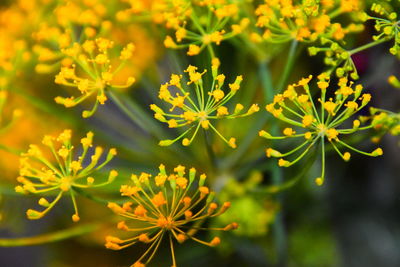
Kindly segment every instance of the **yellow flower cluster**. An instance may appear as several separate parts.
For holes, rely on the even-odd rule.
[[[238,2],[226,0],[204,0],[200,1],[170,0],[158,0],[152,1],[150,5],[147,1],[143,0],[141,1],[125,1],[130,3],[130,8],[120,14],[121,17],[127,17],[131,14],[149,14],[155,23],[159,24],[163,24],[169,29],[174,30],[174,36],[169,35],[165,38],[164,43],[165,47],[175,49],[187,49],[187,55],[192,56],[197,55],[207,47],[214,57],[213,52],[212,44],[220,45],[222,41],[229,39],[241,33],[248,25],[250,21],[248,18],[240,19],[239,13],[240,9]]]
[[[89,111],[85,110],[81,115],[85,118],[92,116],[96,110],[99,103],[104,104],[107,99],[106,92],[107,88],[125,88],[129,87],[135,82],[135,78],[129,77],[124,85],[118,85],[113,82],[114,77],[123,67],[126,61],[130,58],[135,47],[132,43],[129,44],[121,50],[119,58],[119,65],[115,68],[112,67],[109,50],[113,48],[114,42],[104,38],[98,38],[94,40],[87,40],[81,45],[75,42],[72,47],[63,50],[63,53],[70,58],[73,64],[62,67],[60,73],[56,75],[54,83],[77,88],[82,95],[76,98],[72,96],[67,98],[59,96],[54,99],[57,103],[62,104],[66,107],[72,107],[82,102],[93,95],[96,95],[96,100],[93,108]],[[76,67],[79,67],[79,72],[77,73]]]
[[[59,65],[59,61],[65,64],[71,64],[69,59],[65,59],[65,54],[61,51],[70,47],[75,43],[81,43],[82,40],[92,39],[109,30],[112,24],[110,21],[106,20],[107,15],[107,8],[103,0],[95,0],[87,1],[74,0],[70,1],[61,1],[55,8],[48,2],[47,9],[54,11],[48,14],[44,12],[43,16],[45,17],[36,28],[32,35],[35,42],[33,50],[37,56],[38,63],[35,70],[40,73],[46,73],[53,72]]]
[[[202,76],[208,71],[198,72],[198,67],[190,66],[185,71],[189,77],[189,82],[182,82],[182,75],[172,74],[169,82],[161,85],[158,97],[173,106],[167,112],[153,103],[150,107],[155,113],[154,117],[159,121],[167,123],[170,128],[178,128],[186,126],[191,126],[174,140],[162,140],[159,145],[168,146],[181,139],[184,146],[190,145],[196,136],[200,127],[205,130],[212,129],[226,143],[232,148],[236,148],[236,141],[233,137],[228,140],[222,135],[210,121],[226,118],[230,119],[247,116],[259,111],[258,104],[253,104],[246,112],[242,112],[244,108],[242,104],[237,104],[232,112],[228,110],[227,104],[240,88],[242,80],[242,76],[237,76],[235,81],[229,85],[229,91],[227,94],[223,88],[225,81],[225,75],[217,73],[221,62],[215,57],[212,62],[212,85],[205,85]],[[191,138],[184,138],[194,127],[195,131]],[[193,98],[187,87],[190,85],[193,89],[195,95]],[[179,108],[179,113],[173,111]],[[179,91],[175,93],[173,89],[177,89]]]
[[[214,54],[212,44],[220,45],[222,41],[229,39],[241,33],[247,27],[250,22],[249,18],[244,18],[238,21],[239,7],[237,3],[229,3],[226,0],[218,1],[208,0],[210,1],[199,1],[197,6],[194,3],[186,13],[188,16],[181,21],[171,23],[171,19],[168,20],[169,14],[162,14],[167,17],[167,22],[171,24],[171,28],[175,29],[175,38],[168,35],[163,44],[168,48],[179,49],[184,48],[188,48],[187,55],[192,56],[197,55],[207,47],[214,58]],[[186,23],[186,21],[190,21],[191,23]],[[232,22],[237,21],[236,24]]]
[[[373,36],[373,41],[356,48],[350,50],[346,50],[343,45],[336,41],[336,40],[324,37],[320,39],[323,47],[309,47],[309,53],[313,56],[320,52],[326,53],[324,63],[330,67],[329,73],[335,71],[338,77],[343,77],[349,74],[354,79],[358,79],[359,77],[354,63],[352,59],[352,55],[385,42],[393,40],[394,42],[393,46],[390,48],[390,52],[394,55],[398,54],[400,47],[400,26],[397,13],[393,11],[396,8],[391,7],[389,3],[386,3],[384,8],[381,4],[373,3],[370,10],[378,14],[379,17],[371,16],[364,12],[359,14],[358,19],[364,22],[368,20],[374,21],[376,30],[379,33]],[[362,29],[361,25],[353,25],[354,31]]]
[[[340,1],[326,0],[322,1],[314,0],[299,1],[275,0],[264,0],[263,4],[259,5],[255,11],[257,18],[256,26],[265,30],[261,35],[256,32],[252,33],[251,40],[258,42],[264,41],[275,43],[283,43],[292,40],[296,40],[306,42],[312,42],[322,37],[337,40],[342,40],[346,34],[359,28],[353,24],[343,27],[339,22],[333,22],[334,18],[342,14],[358,11],[361,4],[359,0],[350,0]]]
[[[104,161],[99,163],[100,158],[103,153],[103,148],[98,146],[94,149],[94,154],[90,156],[90,163],[85,167],[88,156],[89,150],[92,146],[93,134],[92,132],[87,133],[87,136],[81,139],[82,153],[79,157],[74,157],[74,147],[71,143],[72,134],[71,130],[65,130],[57,137],[46,135],[43,139],[42,144],[46,146],[53,156],[53,159],[49,160],[46,153],[37,145],[30,145],[29,150],[21,155],[20,164],[20,175],[16,180],[22,184],[15,187],[16,192],[24,194],[31,193],[40,195],[50,192],[58,192],[55,198],[50,202],[44,197],[40,198],[38,204],[46,209],[39,211],[31,209],[27,210],[26,214],[29,219],[39,219],[46,215],[56,204],[64,194],[69,193],[72,199],[74,211],[72,219],[75,223],[80,219],[75,197],[76,190],[103,186],[112,182],[118,174],[115,170],[111,170],[107,181],[102,183],[95,184],[95,178],[91,176],[94,172],[99,170],[111,161],[117,152],[115,148],[110,149]]]
[[[132,266],[143,267],[150,262],[156,253],[163,239],[169,239],[172,257],[172,266],[176,266],[174,247],[174,239],[180,244],[190,239],[205,245],[213,247],[220,243],[220,237],[214,237],[209,243],[193,236],[200,230],[213,230],[228,231],[238,228],[238,223],[231,223],[223,228],[204,228],[200,225],[207,219],[221,215],[231,206],[230,202],[226,202],[220,207],[213,201],[215,194],[205,185],[206,175],[203,174],[196,180],[196,170],[192,167],[186,176],[186,168],[180,165],[175,168],[173,173],[167,174],[164,165],[160,165],[158,174],[153,178],[149,173],[142,173],[138,176],[132,174],[133,185],[122,185],[120,191],[122,196],[130,197],[130,201],[126,202],[122,205],[110,202],[107,206],[117,214],[128,219],[119,222],[117,228],[124,231],[136,233],[131,238],[123,239],[113,236],[106,236],[106,247],[115,250],[123,249],[139,242],[150,245],[144,253]]]
[[[267,157],[275,157],[280,158],[278,164],[282,167],[288,167],[296,163],[306,155],[308,151],[316,145],[319,140],[321,144],[322,162],[322,169],[321,176],[315,180],[318,185],[323,185],[325,174],[325,142],[328,141],[343,160],[348,161],[352,155],[348,152],[343,153],[339,150],[338,145],[362,154],[370,156],[379,156],[383,154],[382,148],[378,148],[370,153],[361,151],[342,141],[342,135],[347,135],[355,133],[355,132],[372,128],[372,125],[361,127],[361,120],[353,120],[353,128],[341,128],[339,127],[369,103],[371,99],[371,95],[366,93],[362,93],[363,87],[357,84],[353,89],[353,83],[346,78],[341,78],[338,82],[338,90],[331,92],[326,90],[330,85],[330,77],[324,73],[319,75],[317,85],[321,93],[321,98],[318,99],[320,105],[318,113],[317,107],[312,98],[312,93],[310,92],[309,83],[312,77],[304,78],[295,84],[289,85],[283,94],[279,94],[274,97],[274,102],[266,106],[266,110],[278,119],[287,123],[295,127],[295,128],[288,127],[283,129],[283,136],[273,136],[262,129],[258,135],[267,139],[277,139],[300,138],[304,140],[301,144],[292,150],[286,153],[282,153],[272,148],[267,148],[266,153]],[[302,150],[295,159],[291,161],[283,159]],[[333,97],[327,97],[327,94],[335,93]]]

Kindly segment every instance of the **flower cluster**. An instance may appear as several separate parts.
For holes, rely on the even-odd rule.
[[[191,126],[174,140],[162,140],[159,145],[168,146],[181,139],[184,146],[190,145],[196,136],[200,127],[206,130],[211,129],[227,143],[231,148],[236,148],[236,141],[233,137],[228,140],[222,135],[210,121],[226,118],[230,119],[247,116],[259,111],[258,104],[253,104],[246,112],[242,112],[244,106],[237,103],[234,109],[231,113],[226,105],[239,89],[242,81],[242,76],[237,76],[235,81],[229,85],[229,92],[225,93],[223,89],[225,81],[225,75],[218,73],[220,63],[218,59],[214,58],[212,62],[212,85],[205,85],[202,76],[208,71],[198,72],[197,67],[189,66],[186,70],[190,80],[186,83],[182,81],[182,75],[172,74],[169,82],[161,85],[158,97],[173,106],[166,112],[161,108],[154,104],[150,106],[155,113],[154,117],[159,121],[167,123],[170,128],[177,128],[187,126]],[[184,138],[190,131],[195,128],[194,134],[189,138]],[[189,84],[193,89],[195,96],[194,98],[189,92]],[[174,112],[175,108],[180,109],[179,113]],[[178,89],[174,96],[173,89]],[[205,87],[210,88],[206,91]]]
[[[135,82],[135,78],[129,77],[124,85],[118,85],[113,82],[114,76],[123,68],[124,64],[132,55],[135,46],[131,43],[122,49],[119,56],[120,62],[116,68],[112,67],[109,50],[113,48],[114,42],[104,38],[98,38],[94,40],[87,40],[81,45],[75,42],[72,47],[63,50],[63,53],[71,59],[73,63],[71,65],[62,67],[60,72],[55,76],[55,83],[71,87],[77,88],[82,95],[76,98],[72,96],[67,98],[59,96],[54,99],[57,103],[62,104],[66,107],[72,107],[82,102],[93,95],[97,96],[93,109],[83,111],[82,116],[85,118],[92,116],[96,110],[99,103],[104,104],[107,99],[106,92],[106,88],[125,88],[129,87]],[[75,69],[79,66],[79,72]]]
[[[363,88],[362,85],[357,85],[352,89],[353,84],[345,78],[341,78],[338,83],[338,88],[334,93],[334,97],[326,97],[330,92],[326,90],[330,85],[330,77],[324,73],[319,75],[317,85],[321,93],[319,113],[310,92],[309,83],[312,77],[304,78],[296,84],[289,85],[283,94],[279,94],[274,97],[274,102],[266,106],[267,111],[280,120],[285,122],[297,128],[295,129],[288,127],[283,129],[283,136],[273,136],[262,129],[258,134],[267,139],[273,139],[277,140],[293,138],[300,138],[304,140],[300,145],[286,153],[282,153],[272,148],[267,148],[266,153],[267,157],[276,157],[280,158],[278,164],[282,167],[288,167],[296,163],[301,159],[320,141],[321,145],[322,161],[322,169],[321,176],[315,180],[318,185],[322,185],[325,177],[325,144],[327,140],[339,155],[346,161],[350,160],[351,154],[347,152],[342,153],[339,149],[339,145],[343,147],[362,154],[370,156],[379,156],[383,154],[382,148],[378,148],[370,153],[364,152],[342,141],[342,135],[347,135],[355,133],[355,132],[372,128],[371,125],[360,127],[360,120],[354,119],[352,128],[341,128],[339,127],[369,103],[371,99],[371,95],[366,93],[362,93]],[[283,159],[296,153],[299,152],[297,157],[290,161]]]
[[[346,34],[355,30],[354,23],[344,27],[340,23],[331,21],[336,17],[342,14],[358,11],[360,4],[358,0],[342,1],[321,1],[315,0],[303,1],[265,0],[263,4],[259,5],[255,11],[257,18],[256,26],[264,30],[262,36],[256,32],[252,33],[252,40],[259,42],[264,41],[275,43],[283,43],[292,40],[296,40],[304,42],[313,42],[320,38],[325,38],[337,40],[342,40]]]
[[[85,1],[74,0],[70,1],[62,1],[55,7],[51,1],[47,3],[43,4],[45,10],[51,10],[54,12],[42,11],[43,18],[36,26],[32,36],[35,43],[33,50],[37,56],[38,63],[35,70],[39,73],[48,73],[52,72],[58,67],[60,62],[66,64],[70,63],[70,59],[66,58],[62,50],[70,47],[75,43],[81,43],[82,40],[92,39],[109,30],[112,24],[106,18],[108,15],[106,6],[103,0]]]
[[[394,45],[390,48],[390,52],[394,55],[398,54],[400,50],[400,20],[398,20],[398,14],[395,12],[390,12],[380,4],[374,3],[371,7],[371,11],[372,11],[383,17],[376,17],[365,14],[366,19],[373,20],[375,21],[375,28],[380,34],[373,36],[374,41],[381,40],[390,40],[394,39]]]
[[[383,135],[389,133],[394,136],[400,136],[400,114],[389,111],[376,108],[370,108],[371,117],[361,117],[361,119],[366,121],[371,120],[371,124],[378,133],[371,139],[375,142],[379,142]]]
[[[244,18],[238,21],[239,8],[237,3],[230,3],[224,0],[222,1],[200,1],[196,4],[195,0],[186,12],[188,18],[184,18],[184,20],[171,23],[172,14],[162,14],[168,19],[166,19],[175,32],[175,38],[168,35],[163,44],[168,48],[177,49],[188,48],[187,55],[191,56],[198,55],[201,51],[207,47],[213,58],[214,54],[212,44],[220,45],[222,41],[229,39],[241,33],[248,25],[250,21],[248,18]],[[190,21],[190,23],[186,23],[186,21]],[[232,22],[237,21],[236,24]]]
[[[116,213],[128,219],[118,223],[118,229],[136,233],[133,237],[122,239],[112,236],[106,236],[106,247],[110,249],[119,250],[140,242],[149,244],[148,250],[131,266],[141,267],[150,262],[164,238],[169,239],[172,257],[172,266],[176,266],[176,262],[174,250],[174,239],[180,244],[190,239],[205,245],[213,247],[220,243],[220,237],[214,237],[209,243],[193,236],[200,230],[213,230],[228,231],[238,228],[237,223],[231,223],[223,228],[204,228],[200,226],[204,220],[221,215],[231,206],[230,202],[225,202],[220,208],[213,200],[215,194],[205,185],[206,175],[202,174],[199,179],[196,179],[196,170],[191,168],[187,177],[185,167],[179,165],[174,169],[174,173],[168,174],[165,169],[164,165],[160,165],[158,174],[153,178],[149,173],[142,173],[138,176],[132,174],[133,185],[122,185],[120,191],[122,196],[130,197],[130,202],[125,202],[122,206],[115,203],[109,203],[108,207]],[[128,226],[132,223],[133,227]]]
[[[246,28],[250,21],[248,18],[240,19],[239,13],[240,9],[238,2],[226,0],[189,1],[155,0],[150,5],[144,1],[129,1],[130,8],[120,13],[120,17],[129,17],[129,14],[146,14],[150,15],[155,23],[159,24],[163,24],[169,29],[174,30],[174,36],[167,35],[164,42],[165,47],[175,49],[188,49],[187,55],[191,56],[198,55],[206,46],[213,55],[213,51],[212,44],[220,45],[222,41],[229,39],[239,34]]]
[[[41,142],[45,145],[54,157],[50,161],[47,156],[48,153],[42,151],[38,145],[30,145],[29,150],[21,155],[20,166],[20,175],[16,180],[23,185],[15,186],[15,191],[22,194],[31,193],[41,195],[48,192],[58,192],[55,198],[50,203],[45,197],[39,198],[39,205],[46,208],[42,211],[30,209],[26,212],[28,219],[39,219],[46,215],[56,204],[64,194],[69,193],[73,203],[75,213],[73,214],[72,219],[75,223],[80,220],[75,197],[75,189],[90,188],[104,186],[112,182],[118,174],[115,170],[111,170],[107,181],[102,183],[95,184],[95,178],[91,176],[94,172],[99,170],[105,166],[117,153],[115,148],[110,149],[104,161],[101,164],[99,161],[103,153],[103,148],[97,146],[92,156],[90,156],[90,163],[85,166],[88,159],[89,148],[92,147],[93,133],[89,132],[86,137],[81,139],[82,149],[82,154],[76,158],[74,155],[74,147],[71,143],[71,130],[64,130],[57,138],[52,136],[46,135]]]
[[[349,76],[356,81],[359,77],[356,67],[352,59],[352,55],[362,50],[354,49],[349,51],[342,47],[339,43],[329,39],[323,38],[322,37],[321,42],[322,47],[318,47],[312,46],[308,48],[309,54],[314,57],[316,54],[321,52],[324,53],[324,64],[330,67],[326,72],[330,75],[335,71],[336,76],[340,78]]]
[[[400,25],[397,19],[397,13],[388,11],[389,5],[385,9],[382,5],[374,3],[371,7],[371,10],[383,17],[377,17],[369,15],[366,12],[362,13],[358,16],[361,21],[373,20],[375,23],[375,28],[378,32],[378,34],[373,36],[373,41],[362,46],[349,50],[345,49],[342,44],[331,38],[320,38],[322,47],[317,47],[315,46],[309,47],[309,53],[313,56],[320,52],[325,53],[325,58],[324,63],[330,67],[329,73],[335,71],[338,77],[343,77],[350,74],[353,79],[358,79],[359,77],[356,68],[352,59],[352,55],[371,47],[387,41],[394,40],[394,45],[390,48],[390,52],[394,55],[398,53],[400,46]],[[350,25],[355,32],[363,29],[362,25]]]

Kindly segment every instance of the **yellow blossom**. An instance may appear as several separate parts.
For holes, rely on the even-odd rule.
[[[174,173],[168,175],[163,164],[159,166],[160,172],[154,178],[147,181],[140,181],[135,174],[131,176],[134,184],[134,190],[126,185],[121,186],[121,190],[122,196],[130,197],[130,201],[120,206],[115,203],[109,203],[108,206],[112,211],[126,219],[117,224],[118,229],[129,232],[134,232],[133,236],[126,239],[122,239],[112,236],[107,236],[105,246],[110,249],[119,250],[140,242],[147,244],[151,244],[143,254],[132,266],[144,266],[150,262],[157,251],[158,245],[165,238],[169,239],[172,257],[172,266],[176,266],[176,262],[174,248],[174,239],[180,244],[190,239],[205,245],[212,247],[219,245],[221,241],[217,236],[208,242],[198,239],[193,235],[199,230],[208,230],[208,228],[200,228],[201,224],[205,219],[215,217],[224,213],[231,206],[230,202],[226,202],[220,207],[213,201],[214,193],[210,191],[208,187],[204,185],[205,181],[205,175],[201,175],[199,179],[196,179],[196,171],[193,167],[189,171],[188,176],[185,176],[185,166],[179,166],[174,169]],[[225,231],[233,230],[237,228],[239,224],[233,222],[222,228],[212,228],[212,230]],[[137,227],[136,221],[142,222],[146,227]],[[165,177],[169,177],[167,182]],[[128,225],[132,222],[132,226]]]

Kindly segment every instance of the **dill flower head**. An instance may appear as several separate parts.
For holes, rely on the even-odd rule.
[[[225,75],[217,73],[220,63],[218,59],[214,58],[212,62],[212,83],[209,85],[204,84],[202,76],[206,74],[207,70],[198,73],[198,67],[190,66],[185,70],[189,77],[189,82],[182,82],[182,75],[172,74],[169,82],[161,85],[158,97],[173,106],[166,112],[161,108],[154,104],[149,106],[155,113],[154,117],[158,120],[168,124],[169,128],[178,128],[188,126],[190,127],[174,140],[163,140],[158,143],[162,146],[168,146],[181,139],[184,146],[190,145],[196,136],[200,127],[206,130],[211,129],[226,143],[232,148],[236,148],[235,138],[226,139],[210,121],[226,118],[230,119],[247,116],[259,111],[258,104],[254,104],[245,112],[241,112],[244,108],[242,104],[237,104],[232,112],[228,110],[227,104],[240,88],[240,85],[243,79],[242,76],[237,76],[234,82],[229,85],[229,92],[224,91]],[[194,129],[193,135],[189,138],[183,138]],[[194,95],[190,94],[194,92]]]
[[[371,7],[371,11],[381,17],[371,16],[367,14],[364,14],[366,20],[373,20],[375,23],[375,28],[378,32],[378,34],[373,36],[374,41],[383,40],[389,40],[394,39],[394,44],[389,50],[391,54],[396,55],[400,52],[400,22],[398,19],[398,14],[395,12],[396,8],[386,4],[382,5],[377,3],[373,3]],[[387,2],[392,2],[391,0]]]
[[[116,213],[128,219],[118,223],[118,229],[135,233],[132,238],[122,239],[112,236],[106,236],[106,247],[110,249],[119,250],[140,242],[150,245],[144,253],[132,266],[144,266],[150,262],[164,238],[169,239],[172,257],[172,266],[176,266],[174,250],[174,240],[182,243],[189,239],[211,247],[218,245],[221,239],[214,237],[209,243],[193,236],[200,230],[213,230],[228,231],[238,228],[237,223],[231,223],[223,228],[204,228],[200,226],[205,219],[221,215],[230,207],[230,203],[226,202],[220,207],[213,202],[214,194],[205,184],[206,176],[204,173],[196,180],[196,170],[191,168],[187,177],[185,167],[179,165],[174,169],[174,173],[168,174],[165,169],[164,165],[160,165],[158,175],[154,177],[147,173],[141,173],[140,176],[132,175],[133,185],[122,185],[120,191],[122,196],[126,196],[132,199],[121,206],[115,203],[109,203],[108,207]],[[135,227],[129,227],[132,222]]]
[[[295,128],[289,127],[283,128],[283,136],[273,136],[262,129],[258,134],[267,139],[280,140],[294,138],[304,140],[301,144],[288,152],[283,153],[271,148],[266,148],[266,153],[267,157],[275,157],[280,158],[278,164],[282,167],[288,167],[296,163],[301,159],[315,146],[319,143],[321,144],[322,164],[322,169],[321,176],[315,180],[318,185],[322,185],[325,177],[325,143],[328,142],[341,157],[346,161],[350,160],[351,154],[347,152],[342,153],[339,149],[339,146],[368,156],[379,156],[383,154],[382,148],[378,148],[370,153],[364,152],[342,141],[342,136],[348,135],[363,130],[372,128],[372,125],[361,127],[361,121],[356,119],[352,123],[352,128],[342,128],[341,126],[371,101],[371,95],[366,93],[362,93],[363,88],[362,85],[356,85],[353,89],[353,83],[346,78],[339,79],[337,91],[332,92],[326,91],[330,84],[330,77],[324,73],[319,75],[317,85],[321,93],[321,98],[318,99],[320,106],[318,107],[312,98],[309,86],[312,76],[300,80],[297,84],[289,85],[283,94],[279,94],[274,97],[274,102],[266,106],[266,110],[278,119],[289,124]],[[292,161],[288,161],[287,157],[297,154]],[[327,94],[335,93],[333,97],[327,97]]]
[[[103,38],[98,38],[94,40],[86,40],[82,45],[75,43],[69,48],[63,50],[64,54],[74,63],[70,65],[63,66],[55,78],[55,83],[76,88],[82,95],[76,98],[72,96],[67,98],[59,96],[54,99],[58,104],[62,104],[66,107],[72,107],[77,105],[92,96],[96,97],[95,103],[92,109],[83,111],[82,116],[85,118],[92,116],[96,110],[99,104],[103,105],[107,99],[106,90],[113,88],[125,88],[129,87],[135,82],[135,78],[129,77],[124,85],[114,84],[113,79],[117,72],[123,68],[125,61],[131,58],[135,46],[131,42],[121,50],[119,57],[120,61],[117,67],[112,67],[110,56],[110,51],[114,45],[113,41]]]
[[[71,47],[75,42],[80,43],[88,39],[92,39],[101,34],[107,33],[110,29],[112,23],[105,19],[110,16],[110,9],[105,5],[106,1],[101,0],[91,1],[72,0],[70,1],[49,1],[43,4],[43,12],[38,12],[42,17],[37,24],[32,35],[34,42],[33,51],[37,56],[38,63],[35,68],[38,73],[50,73],[56,70],[60,62],[66,64],[71,62],[69,58],[65,58],[63,50]]]
[[[71,143],[72,130],[65,130],[57,137],[46,135],[41,143],[49,149],[45,153],[38,145],[30,145],[29,150],[21,155],[20,164],[20,175],[16,180],[22,184],[15,187],[16,192],[25,194],[29,193],[43,195],[44,193],[53,192],[57,194],[55,198],[50,202],[44,197],[40,198],[38,204],[46,209],[39,211],[31,209],[27,210],[26,214],[29,219],[40,219],[48,213],[65,194],[70,194],[75,212],[71,218],[75,222],[79,221],[79,216],[75,197],[76,189],[81,189],[98,187],[106,185],[112,182],[118,174],[115,170],[111,170],[107,181],[102,183],[95,183],[95,178],[91,175],[105,166],[117,153],[115,148],[110,149],[103,162],[99,162],[103,152],[103,148],[98,146],[95,148],[94,152],[90,157],[90,163],[86,164],[89,154],[89,149],[92,145],[93,133],[88,131],[87,136],[81,139],[82,151],[80,156],[74,155],[74,147]]]
[[[283,43],[292,40],[296,40],[306,42],[312,42],[322,37],[337,40],[342,40],[347,33],[354,31],[354,24],[344,27],[339,23],[334,21],[335,17],[347,13],[358,11],[360,7],[360,0],[338,1],[319,1],[315,0],[305,1],[295,1],[265,0],[264,3],[258,6],[255,11],[257,18],[256,26],[264,30],[262,36],[256,32],[252,34],[252,39],[259,42],[264,40],[268,42],[277,43]]]
[[[397,55],[400,49],[400,22],[398,19],[398,14],[395,12],[396,8],[390,6],[390,0],[383,5],[375,3],[372,4],[371,11],[375,13],[374,15],[370,15],[365,12],[360,13],[356,17],[362,22],[369,20],[374,22],[377,34],[372,36],[373,37],[373,41],[362,46],[350,50],[346,50],[343,46],[345,43],[341,43],[332,38],[326,37],[320,38],[321,42],[321,47],[309,46],[309,54],[313,56],[321,52],[325,54],[324,63],[330,67],[330,72],[335,71],[338,77],[344,77],[349,74],[354,79],[358,79],[359,77],[354,63],[352,59],[352,55],[364,50],[375,45],[393,40],[393,45],[390,49],[390,53]],[[362,25],[354,24],[348,25],[352,30],[350,31],[358,31],[363,29]]]
[[[125,65],[132,57],[135,47],[133,43],[128,43],[125,47],[104,37],[112,29],[113,25],[111,21],[106,20],[111,10],[108,5],[112,3],[105,1],[74,1],[62,1],[51,8],[52,12],[45,17],[45,21],[38,26],[36,31],[32,34],[35,44],[32,49],[36,55],[38,63],[35,68],[36,72],[44,74],[52,73],[61,68],[59,72],[55,77],[55,83],[78,89],[79,96],[63,97],[59,96],[55,98],[56,102],[67,107],[73,107],[92,97],[96,100],[91,110],[83,110],[82,117],[87,118],[94,114],[99,104],[103,105],[107,99],[106,91],[111,88],[128,88],[135,82],[135,78],[129,76],[121,82],[116,80],[116,75],[123,70],[128,69]]]
[[[394,136],[400,136],[400,114],[389,111],[371,107],[370,112],[371,116],[367,117],[361,117],[361,120],[366,121],[370,120],[370,124],[372,125],[374,129],[377,133],[373,136],[372,141],[377,143],[387,133],[388,133]]]
[[[164,0],[155,0],[151,5],[146,7],[146,1],[130,1],[131,8],[126,11],[122,16],[127,17],[127,13],[137,13],[150,15],[155,23],[165,25],[166,28],[174,31],[174,35],[167,35],[164,41],[165,47],[175,49],[187,49],[187,55],[191,56],[198,55],[207,47],[213,56],[213,52],[212,44],[219,45],[223,41],[232,38],[241,33],[251,21],[247,18],[240,19],[240,3],[227,0],[188,1]]]

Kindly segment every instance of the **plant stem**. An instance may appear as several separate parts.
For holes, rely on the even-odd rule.
[[[276,247],[277,257],[277,266],[286,266],[287,262],[287,236],[285,231],[285,227],[283,219],[283,214],[281,210],[276,216],[273,226],[274,239]],[[276,89],[276,93],[280,93],[282,91],[286,84],[295,61],[296,50],[298,42],[295,40],[293,40],[290,46],[289,52],[286,64],[282,74],[279,80],[278,85]],[[283,183],[282,171],[280,167],[276,165],[273,165],[272,170],[272,181],[273,185],[278,187]],[[276,196],[276,200],[282,207],[283,199],[283,195],[280,194]],[[278,130],[275,124],[274,124],[270,131],[272,135],[276,135]],[[273,95],[269,94],[267,97],[270,103],[273,101]]]
[[[152,118],[145,118],[148,117],[145,113],[134,101],[130,101],[129,105],[129,109],[112,90],[108,90],[108,94],[115,104],[136,124],[142,129],[145,131],[149,132],[159,139],[163,139],[164,137],[160,132],[155,126],[150,124]],[[131,107],[134,111],[130,110]]]
[[[276,216],[275,221],[272,227],[273,229],[274,239],[276,248],[277,256],[277,266],[286,266],[287,262],[287,236],[284,223],[283,218],[282,208],[280,213],[279,211]],[[282,172],[279,166],[275,165],[272,168],[272,181],[273,185],[279,187],[283,181]],[[276,196],[276,200],[280,205],[282,207],[283,199],[283,195],[280,194]]]
[[[93,195],[87,192],[86,191],[76,187],[72,187],[73,191],[74,191],[80,195],[81,195],[86,198],[98,203],[102,204],[106,204],[110,202],[113,202],[118,204],[122,204],[126,201],[124,200],[114,200],[116,199],[110,200],[101,198]]]
[[[217,169],[218,165],[217,159],[213,150],[212,145],[211,147],[211,142],[210,137],[207,131],[208,130],[203,129],[204,136],[206,147],[207,153],[209,157],[211,164],[213,170]]]
[[[389,40],[384,38],[370,43],[368,43],[366,44],[356,48],[348,51],[348,52],[350,55],[350,56],[357,53],[367,49],[378,45],[384,42],[388,41]]]
[[[263,116],[256,120],[255,119],[256,123],[249,129],[249,132],[239,145],[232,155],[227,158],[223,163],[223,169],[230,169],[243,155],[247,151],[249,147],[257,136],[257,132],[264,126],[268,118],[267,116]],[[273,99],[274,91],[271,74],[268,67],[268,62],[260,62],[258,68],[258,74],[260,78],[262,87],[264,94],[264,102],[267,103],[269,102],[269,99]]]
[[[283,89],[286,83],[290,73],[293,67],[295,59],[296,49],[298,44],[297,40],[293,40],[290,46],[286,64],[284,68],[283,72],[280,78],[277,86],[275,91],[276,93],[280,93]],[[269,102],[273,100],[271,99],[269,99]]]
[[[283,88],[286,82],[293,67],[295,60],[296,50],[298,42],[295,39],[291,44],[286,64],[281,76],[279,80],[279,86],[274,89],[274,88],[270,71],[268,67],[268,62],[260,62],[258,67],[258,71],[261,82],[262,87],[264,94],[264,104],[272,102],[274,97],[275,93],[279,93]],[[223,162],[223,168],[229,169],[231,167],[236,163],[247,150],[257,136],[257,132],[264,126],[267,121],[269,117],[267,116],[263,116],[253,125],[245,139],[239,145],[235,152]]]
[[[47,243],[54,242],[70,238],[88,233],[95,231],[99,229],[101,225],[99,224],[87,224],[67,229],[41,235],[31,237],[21,238],[0,238],[0,247],[10,247],[27,246],[38,245]]]
[[[23,151],[19,149],[14,148],[6,146],[7,145],[0,144],[0,150],[3,150],[15,155],[20,156]]]

